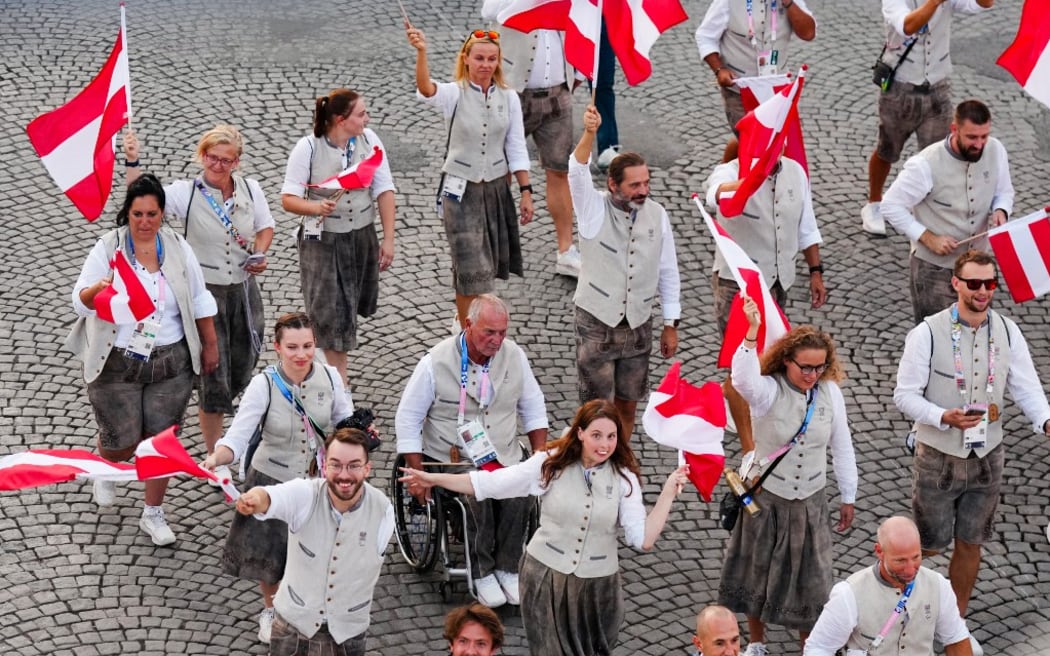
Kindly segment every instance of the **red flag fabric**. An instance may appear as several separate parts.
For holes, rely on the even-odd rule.
[[[741,92],[741,99],[744,110],[749,112],[757,108],[761,103],[771,99],[776,94],[782,92],[793,82],[789,73],[766,76],[735,78],[734,82]],[[808,161],[800,121],[788,121],[784,127],[786,134],[784,150],[784,156],[799,163],[808,176]]]
[[[784,151],[788,134],[795,131],[796,127],[786,127],[799,122],[798,104],[807,68],[803,65],[793,83],[748,113],[735,125],[739,135],[738,157],[742,182],[736,192],[720,194],[719,209],[725,217],[734,217],[742,214],[747,201],[772,172]]]
[[[707,225],[737,284],[744,294],[755,300],[762,318],[757,341],[757,349],[759,353],[789,331],[790,326],[786,317],[774,299],[760,270],[749,256],[707,212],[698,196],[694,195],[694,200]],[[749,325],[743,310],[743,294],[739,294],[733,299],[718,360],[718,367],[730,367],[733,355],[746,335]]]
[[[19,490],[69,481],[80,478],[115,481],[130,481],[137,480],[135,467],[127,463],[113,463],[96,454],[81,450],[31,450],[0,458],[0,490]]]
[[[1017,34],[1014,41],[998,58],[997,63],[1012,74],[1026,92],[1046,106],[1050,107],[1050,3],[1045,0],[1025,0]]]
[[[104,320],[116,324],[138,322],[155,312],[156,307],[152,299],[121,250],[116,250],[110,264],[113,274],[112,283],[96,295],[94,302],[97,315]]]
[[[180,473],[185,473],[196,477],[219,481],[215,474],[202,468],[187,452],[175,434],[176,426],[171,426],[155,436],[142,441],[137,447],[135,453],[135,467],[140,478],[144,480],[169,476]]]
[[[112,139],[127,122],[129,75],[127,55],[123,47],[123,33],[122,29],[106,62],[98,74],[79,94],[66,104],[33,120],[26,128],[30,141],[53,179],[82,214],[91,222],[99,217],[110,194],[115,160]]]
[[[710,501],[713,490],[722,473],[725,459],[722,443],[726,421],[725,403],[721,386],[711,381],[698,388],[680,377],[681,362],[675,362],[669,369],[659,386],[651,393],[643,418],[643,425],[648,435],[656,442],[679,449],[689,465],[689,476],[705,501]]]
[[[1020,303],[1031,300],[1050,292],[1050,220],[1049,207],[1022,218],[1009,221],[1001,226],[989,231],[988,238],[1014,302]]]
[[[652,72],[649,53],[657,38],[668,29],[688,18],[679,0],[601,0],[601,14],[597,0],[515,0],[498,14],[498,20],[506,26],[524,32],[540,29],[564,30],[566,58],[575,68],[590,79],[594,79],[596,45],[600,37],[600,17],[604,16],[610,43],[620,63],[629,84],[636,85],[648,78]]]
[[[367,188],[371,183],[375,173],[383,161],[383,151],[376,145],[371,155],[339,173],[316,184],[309,184],[307,187],[329,189],[342,189],[346,190]]]

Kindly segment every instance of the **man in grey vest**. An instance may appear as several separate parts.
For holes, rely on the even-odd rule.
[[[880,525],[874,550],[878,562],[855,573],[834,586],[817,622],[806,641],[803,656],[834,656],[844,646],[846,656],[878,656],[883,654],[901,656],[931,656],[934,652],[934,640],[943,644],[945,656],[971,656],[973,652],[969,633],[956,605],[956,597],[947,580],[940,574],[921,565],[922,555],[918,530],[911,519],[899,516],[887,519]]]
[[[994,0],[882,0],[882,12],[886,27],[885,47],[879,60],[885,71],[893,71],[892,79],[882,84],[878,100],[878,134],[876,147],[870,157],[868,168],[869,187],[868,202],[861,210],[863,230],[876,237],[886,236],[883,189],[893,163],[897,162],[908,139],[915,133],[920,150],[939,141],[947,134],[951,120],[951,85],[950,32],[953,12],[976,13],[992,7]]]
[[[699,651],[695,656],[740,656],[740,634],[739,627],[735,614],[728,608],[718,605],[708,605],[701,610],[697,617],[697,627],[693,642]]]
[[[1050,409],[1025,340],[1015,322],[990,309],[998,283],[995,259],[987,252],[969,251],[956,260],[951,284],[957,295],[956,303],[925,320],[909,332],[899,366],[894,401],[907,418],[915,422],[916,449],[913,470],[912,505],[925,556],[939,553],[955,542],[948,573],[962,616],[965,612],[980,565],[982,543],[992,538],[1004,463],[1003,426],[1004,394],[1007,390],[1038,433],[1050,436]]]
[[[970,248],[987,249],[989,244],[984,232],[1006,222],[1013,207],[1014,194],[1005,148],[999,140],[990,136],[991,114],[987,106],[976,100],[967,100],[958,105],[947,137],[927,147],[909,159],[888,191],[882,205],[883,214],[893,227],[911,240],[910,281],[914,318],[917,324],[925,317],[940,311],[956,299],[951,287],[952,267],[956,258]]]
[[[700,56],[713,72],[723,98],[727,120],[732,130],[745,113],[740,90],[736,85],[737,78],[780,74],[786,70],[788,44],[793,34],[806,41],[814,40],[816,33],[816,21],[804,0],[713,0],[695,34]],[[722,161],[727,162],[737,157],[737,139],[733,136],[727,144]]]
[[[663,317],[660,350],[664,358],[674,357],[678,344],[677,328],[680,315],[680,280],[673,234],[665,209],[649,197],[649,171],[644,159],[638,153],[620,153],[608,167],[607,191],[595,189],[588,166],[595,136],[602,119],[593,104],[584,113],[584,132],[569,162],[569,181],[578,227],[583,262],[575,296],[575,337],[577,349],[578,384],[581,404],[599,397],[614,402],[620,415],[625,440],[633,433],[637,403],[648,393],[649,356],[652,349],[652,303],[659,295]]]
[[[533,137],[546,178],[546,202],[555,228],[558,251],[555,270],[557,274],[578,278],[580,265],[580,254],[573,242],[572,204],[568,186],[567,165],[572,148],[572,92],[575,86],[574,69],[565,59],[564,32],[542,29],[525,33],[500,25],[500,46],[506,83],[518,92],[522,108],[525,137]],[[484,21],[495,21],[499,12],[513,0],[485,0],[482,11]]]
[[[419,362],[406,385],[395,416],[396,447],[411,468],[422,469],[424,460],[443,462],[461,460],[483,465],[486,461],[505,466],[517,464],[524,457],[518,439],[518,418],[534,451],[546,446],[548,425],[544,398],[523,349],[507,337],[509,310],[502,300],[491,294],[481,294],[471,303],[464,332],[439,342]],[[524,528],[532,498],[477,501],[472,495],[465,499],[472,510],[472,564],[477,599],[487,606],[497,607],[507,603],[518,604],[518,568],[526,537]],[[474,451],[481,432],[493,448],[487,452]],[[424,490],[410,486],[408,491],[422,501]]]
[[[719,223],[758,266],[777,304],[783,307],[787,299],[787,291],[795,281],[797,255],[801,250],[808,265],[811,306],[815,309],[823,306],[827,298],[820,249],[822,238],[815,218],[809,181],[805,171],[796,161],[782,157],[778,166],[749,199],[740,217],[727,218],[719,212],[717,216]],[[724,334],[733,300],[740,291],[721,253],[716,249],[712,286],[719,333]],[[732,385],[731,378],[727,377],[723,387],[744,455],[755,449],[748,404]],[[721,194],[736,191],[740,186],[738,158],[716,166],[707,183],[707,205],[717,208]]]
[[[383,493],[366,482],[371,470],[365,434],[357,429],[338,429],[326,439],[324,478],[298,479],[272,486],[254,487],[237,500],[237,511],[261,520],[278,519],[287,522],[289,529],[288,555],[285,573],[274,601],[276,612],[270,642],[270,656],[305,656],[316,653],[334,653],[363,656],[373,594],[394,525],[393,507]]]

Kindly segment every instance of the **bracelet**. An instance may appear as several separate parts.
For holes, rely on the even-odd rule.
[[[125,167],[131,168],[135,168],[140,166],[140,161],[141,160],[137,159],[132,161],[130,160],[126,160],[125,163]]]
[[[520,193],[523,193],[527,192],[531,193],[533,192],[533,188],[531,184],[524,184],[526,185],[521,185],[519,188]]]
[[[824,273],[824,267],[822,263],[821,264],[813,265],[809,267],[810,274],[818,272],[822,274]]]

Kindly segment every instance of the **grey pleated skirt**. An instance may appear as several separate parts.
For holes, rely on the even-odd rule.
[[[225,573],[239,578],[271,584],[277,583],[283,578],[287,554],[288,527],[285,522],[278,520],[259,520],[251,516],[245,516],[235,511],[224,548],[221,563]],[[275,485],[282,482],[249,468],[245,478],[243,489],[247,490],[257,486]]]
[[[452,263],[453,283],[456,293],[462,295],[473,295],[494,292],[494,278],[508,279],[510,274],[523,276],[523,262],[519,237],[517,212],[507,179],[502,177],[488,182],[468,183],[460,202],[445,197],[442,202],[444,226],[449,244]]]
[[[624,618],[624,604],[620,572],[605,577],[583,578],[553,570],[526,553],[522,560],[519,580],[522,617],[530,652],[534,656],[609,656],[617,643],[619,630]]]
[[[762,511],[754,518],[742,510],[727,547],[719,588],[718,602],[733,610],[769,623],[805,631],[811,630],[827,601],[832,584],[832,540],[827,512],[825,491],[821,491],[803,500],[787,500],[763,490],[756,497]]]

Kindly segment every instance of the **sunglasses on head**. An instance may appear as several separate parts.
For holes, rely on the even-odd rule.
[[[488,39],[494,41],[499,41],[499,33],[495,31],[487,30],[473,30],[468,38],[472,37],[476,39]]]
[[[959,277],[957,279],[966,284],[967,288],[972,291],[977,291],[983,286],[989,291],[995,290],[998,285],[996,278],[986,279],[970,279]]]

